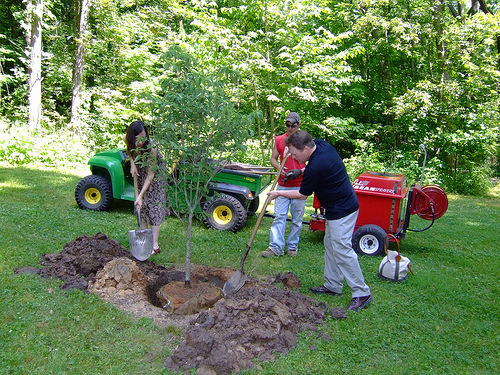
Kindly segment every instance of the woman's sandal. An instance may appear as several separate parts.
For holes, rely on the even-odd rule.
[[[153,249],[153,250],[151,254],[151,255],[155,255],[160,253],[161,251],[162,250],[158,247],[159,248]]]

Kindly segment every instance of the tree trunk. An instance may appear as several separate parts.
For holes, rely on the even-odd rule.
[[[39,129],[42,114],[41,99],[41,83],[42,79],[41,74],[42,33],[43,0],[29,0],[27,3],[27,11],[28,23],[31,27],[27,34],[27,41],[29,56],[29,65],[28,70],[29,76],[28,99],[28,126],[31,131]]]
[[[90,11],[91,0],[78,0],[75,5],[76,9],[75,16],[75,24],[76,46],[74,66],[73,70],[72,89],[71,122],[71,127],[75,134],[80,134],[81,128],[80,110],[82,103],[81,93],[82,91],[82,83],[84,70],[87,36],[89,9]]]
[[[185,270],[185,277],[184,284],[185,282],[185,287],[190,288],[191,286],[191,258],[192,236],[192,224],[194,216],[193,212],[191,210],[188,215],[188,219],[186,235],[187,236],[186,247]]]

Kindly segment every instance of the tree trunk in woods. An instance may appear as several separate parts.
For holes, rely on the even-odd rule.
[[[31,29],[27,31],[27,43],[29,55],[29,63],[28,70],[29,76],[28,99],[28,126],[31,131],[39,129],[42,114],[41,99],[41,83],[42,79],[41,74],[42,35],[43,0],[28,0],[27,5],[27,10],[28,24],[31,25]]]
[[[82,83],[84,70],[88,25],[88,19],[91,2],[91,0],[78,0],[75,4],[76,9],[75,16],[75,24],[76,46],[75,59],[73,71],[72,88],[71,124],[71,128],[75,134],[80,134],[81,128],[80,110],[82,103],[82,99],[81,95],[82,91]]]

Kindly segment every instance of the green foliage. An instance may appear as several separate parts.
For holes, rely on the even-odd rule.
[[[259,1],[236,3],[230,1],[205,4],[203,11],[193,24],[198,27],[199,32],[190,36],[199,42],[195,52],[212,65],[223,65],[233,67],[241,73],[241,80],[237,90],[232,93],[240,107],[248,112],[257,111],[263,115],[254,123],[254,129],[262,151],[267,145],[267,140],[281,131],[276,124],[283,122],[287,113],[292,110],[300,112],[304,124],[321,124],[328,115],[328,109],[339,101],[339,88],[356,81],[360,78],[353,73],[345,60],[360,53],[357,46],[343,48],[343,42],[350,35],[350,31],[334,35],[321,17],[330,12],[324,3],[304,1],[295,3],[278,1],[266,2]]]
[[[165,65],[164,77],[161,82],[162,95],[154,97],[152,101],[153,123],[154,136],[166,156],[167,165],[178,164],[182,178],[183,198],[172,201],[172,208],[176,209],[176,201],[186,203],[188,211],[193,212],[205,195],[211,178],[214,176],[223,161],[231,159],[236,152],[245,150],[243,143],[248,136],[249,118],[238,112],[228,93],[232,90],[237,81],[232,72],[225,69],[212,72],[203,70],[194,58],[177,45],[164,55]],[[195,194],[186,201],[187,192]],[[178,186],[174,185],[175,191],[176,196]]]
[[[233,155],[233,159],[239,162],[246,163],[254,165],[264,165],[266,166],[270,164],[270,160],[272,148],[269,144],[266,148],[266,151],[263,156],[260,147],[259,140],[251,139],[243,143],[245,147],[234,152]],[[271,144],[271,142],[268,143]]]
[[[23,114],[23,107],[26,106],[25,102],[26,89],[24,86],[26,76],[23,65],[25,61],[25,56],[23,52],[24,42],[23,34],[18,15],[22,13],[24,6],[22,0],[5,0],[0,3],[0,115],[6,116],[10,119],[16,118],[19,114]]]
[[[299,112],[305,130],[334,144],[344,158],[366,159],[368,167],[372,156],[360,153],[376,150],[385,169],[404,167],[422,143],[426,143],[432,160],[437,159],[429,171],[430,179],[443,182],[447,191],[460,191],[462,173],[475,180],[466,184],[469,191],[484,191],[483,182],[498,153],[500,113],[498,50],[500,30],[500,16],[495,2],[474,9],[464,2],[428,4],[424,1],[402,2],[370,1],[247,1],[187,2],[172,0],[138,1],[99,0],[92,2],[83,91],[82,127],[75,132],[90,149],[97,150],[115,146],[129,123],[137,118],[152,123],[149,96],[162,95],[160,81],[164,73],[161,56],[177,44],[192,56],[199,71],[208,74],[230,70],[238,83],[226,88],[227,99],[252,120],[245,127],[256,142],[251,154],[235,150],[241,161],[252,158],[259,164],[268,163],[271,140],[281,129],[285,114],[292,109]],[[58,132],[69,125],[72,93],[71,83],[75,45],[73,12],[71,0],[45,1],[43,40],[43,129],[48,132]],[[22,0],[5,0],[0,6],[0,115],[8,122],[26,122],[27,102],[25,34],[27,15]]]
[[[450,191],[463,191],[453,178],[458,173],[476,170],[477,173],[469,173],[468,191],[484,191],[485,163],[495,151],[500,116],[497,90],[491,88],[499,87],[498,72],[498,57],[495,53],[498,30],[498,16],[471,13],[463,18],[453,18],[447,7],[426,7],[417,2],[403,6],[375,6],[362,8],[358,16],[353,16],[353,9],[345,4],[332,17],[334,24],[341,28],[346,27],[346,17],[350,18],[356,39],[351,43],[360,43],[364,48],[365,53],[349,61],[365,80],[346,88],[341,113],[352,116],[357,123],[364,124],[368,132],[357,132],[358,137],[378,147],[384,154],[416,151],[419,144],[425,143],[433,157],[440,159],[438,167],[429,172],[434,173],[433,178],[444,182],[446,189]]]
[[[359,153],[349,158],[344,160],[346,167],[348,173],[352,183],[355,178],[365,171],[386,171],[385,167],[379,159],[378,151],[371,146],[361,150]]]
[[[67,166],[80,164],[86,162],[90,156],[89,148],[66,131],[61,130],[56,133],[42,130],[34,134],[28,132],[24,127],[14,126],[8,129],[2,126],[0,129],[0,161],[13,165],[39,164],[47,166]]]
[[[160,88],[159,80],[162,73],[161,56],[170,46],[173,35],[172,28],[176,28],[175,19],[182,8],[174,1],[158,1],[147,3],[139,1],[129,1],[125,3],[118,1],[94,1],[90,16],[90,25],[93,32],[86,58],[84,104],[82,119],[88,126],[82,129],[83,133],[101,128],[107,129],[112,134],[122,134],[131,122],[138,119],[146,121],[151,120],[149,112],[150,104],[148,99],[149,95],[158,93]]]
[[[233,152],[244,149],[242,143],[246,135],[246,120],[244,116],[239,116],[226,93],[225,73],[219,74],[206,75],[202,72],[197,71],[195,66],[190,64],[188,60],[182,60],[186,65],[180,66],[176,60],[179,55],[179,50],[172,56],[167,70],[172,69],[172,75],[162,81],[163,96],[155,98],[153,106],[155,138],[165,151],[170,166],[177,162],[182,170],[190,175],[187,179],[190,183],[199,184],[198,176],[213,176],[223,158],[231,158]],[[195,198],[195,205],[199,204],[199,199]],[[212,163],[208,163],[209,159],[214,159]],[[206,185],[201,191],[205,191]]]
[[[458,194],[471,195],[484,195],[491,187],[490,179],[493,173],[491,168],[488,166],[478,166],[473,163],[467,163],[461,166],[461,168],[457,169],[451,174],[447,171],[441,173],[444,185],[448,187],[452,191],[460,193]],[[468,164],[469,168],[466,168]]]
[[[424,167],[425,154],[421,148],[417,151],[410,151],[394,150],[390,153],[385,153],[369,144],[365,144],[359,146],[354,155],[348,158],[344,159],[347,171],[352,182],[364,171],[370,171],[403,174],[405,175],[408,186],[422,181],[424,185],[429,184],[435,184],[449,186],[453,186],[452,181],[444,181],[440,179],[440,175],[441,161],[436,157],[429,156]],[[480,191],[484,194],[484,189]]]

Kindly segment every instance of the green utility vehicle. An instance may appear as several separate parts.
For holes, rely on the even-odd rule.
[[[217,173],[210,183],[209,188],[209,198],[200,204],[199,212],[206,212],[202,219],[208,227],[236,232],[244,225],[249,214],[254,214],[259,206],[259,194],[265,190],[271,183],[273,178],[272,168],[240,163],[234,163],[228,165]],[[98,211],[105,211],[109,210],[115,198],[134,202],[134,192],[133,179],[130,173],[130,162],[125,149],[113,149],[95,154],[89,161],[90,168],[92,175],[87,176],[80,180],[75,189],[75,198],[80,208]]]

